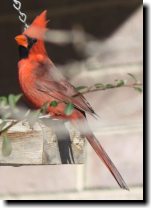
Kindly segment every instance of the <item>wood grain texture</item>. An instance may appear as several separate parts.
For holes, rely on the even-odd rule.
[[[58,124],[58,126],[56,121],[56,126],[50,127],[45,126],[47,125],[36,123],[32,129],[30,127],[28,123],[19,123],[13,127],[8,131],[8,137],[11,141],[13,150],[9,157],[4,157],[2,154],[2,137],[0,137],[0,165],[11,165],[15,166],[24,165],[43,165],[66,164],[82,164],[84,161],[84,151],[85,139],[80,137],[79,133],[75,129],[70,126],[66,126],[62,123]],[[53,129],[56,127],[57,129]]]

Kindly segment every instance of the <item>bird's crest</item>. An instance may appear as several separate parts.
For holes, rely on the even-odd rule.
[[[46,26],[48,22],[46,19],[47,10],[46,12],[46,10],[44,11],[38,16],[34,19],[32,23],[23,33],[32,38],[34,38],[38,40],[36,44],[34,46],[31,51],[31,53],[42,53],[46,54],[46,50],[45,49],[43,40],[47,29]]]
[[[47,23],[48,21],[46,19],[47,10],[44,11],[39,15],[35,18],[30,26],[25,32],[25,33],[29,31],[27,30],[31,28],[31,27],[35,27],[46,28]]]

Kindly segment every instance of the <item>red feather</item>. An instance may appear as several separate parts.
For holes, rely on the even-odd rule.
[[[43,11],[40,15],[36,17],[30,26],[30,27],[25,30],[23,34],[25,34],[30,37],[35,38],[39,39],[38,40],[37,42],[33,47],[30,52],[32,54],[38,54],[38,53],[42,54],[47,55],[46,48],[45,50],[44,42],[42,41],[44,38],[45,34],[47,30],[46,28],[48,21],[47,22],[46,17],[47,11],[45,11],[47,10]]]

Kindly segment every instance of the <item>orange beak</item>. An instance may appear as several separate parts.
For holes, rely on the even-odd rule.
[[[28,42],[26,36],[22,35],[19,35],[15,37],[15,39],[18,44],[19,45],[24,46],[26,49],[28,46]]]

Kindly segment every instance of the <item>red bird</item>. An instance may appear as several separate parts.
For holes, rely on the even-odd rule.
[[[87,122],[86,117],[86,113],[90,114],[94,116],[95,112],[87,101],[82,94],[78,93],[74,86],[70,84],[62,74],[58,70],[48,56],[45,48],[43,38],[46,31],[46,23],[47,25],[46,16],[46,10],[40,14],[40,15],[36,17],[32,24],[22,34],[15,37],[16,40],[19,46],[19,53],[20,59],[18,63],[19,73],[19,80],[21,88],[23,92],[26,97],[31,103],[36,108],[40,108],[47,102],[58,101],[57,106],[49,106],[47,111],[50,113],[51,117],[61,119],[67,120],[74,124],[79,128],[77,120],[81,120],[84,122],[86,122],[84,126],[88,129],[88,133],[83,133],[97,154],[100,158],[105,164],[108,168],[114,177],[121,188],[129,190],[126,184],[115,166],[108,156],[107,154],[94,135],[89,128]],[[72,113],[68,115],[64,112],[68,103],[73,104],[74,108]],[[72,96],[77,95],[76,98]]]

